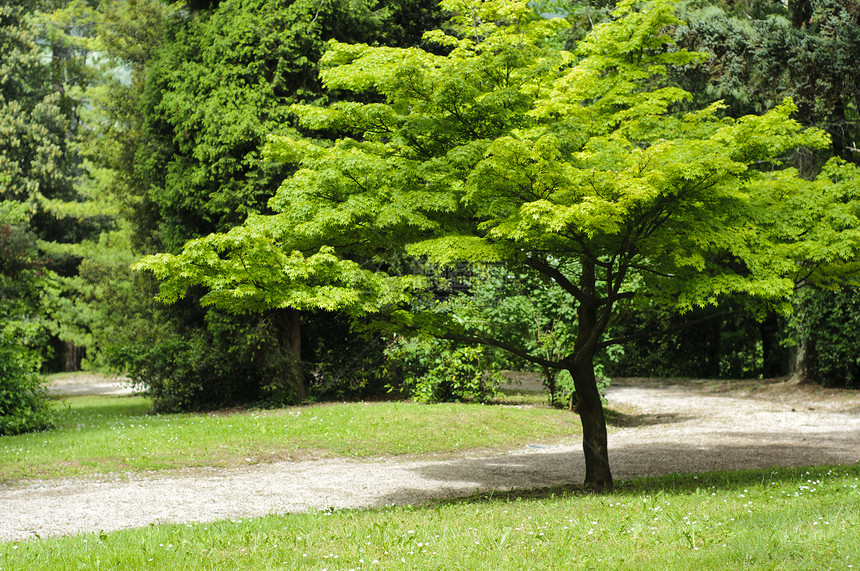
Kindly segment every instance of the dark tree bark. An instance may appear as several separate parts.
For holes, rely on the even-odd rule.
[[[578,328],[572,364],[568,368],[573,379],[577,398],[576,410],[580,416],[583,432],[583,447],[586,471],[585,487],[597,491],[610,491],[614,485],[610,469],[605,416],[594,372],[594,358],[597,348],[596,341],[599,326],[598,317],[598,304],[595,296],[596,284],[594,263],[584,262],[580,285],[585,299],[581,300],[578,309]]]
[[[782,329],[779,316],[774,313],[769,313],[766,318],[759,326],[762,342],[763,369],[762,374],[764,378],[773,378],[785,376],[789,371],[789,361],[790,357],[787,349],[780,344],[779,333]]]
[[[67,341],[65,344],[65,361],[64,372],[80,371],[81,362],[83,354],[82,353],[82,349],[76,345],[71,341]]]
[[[610,491],[614,485],[609,463],[607,434],[605,417],[600,395],[597,387],[593,364],[593,358],[587,358],[582,360],[575,366],[569,369],[573,379],[577,395],[577,404],[575,409],[580,416],[583,433],[583,447],[586,471],[585,480],[585,487],[597,491]]]
[[[281,373],[292,387],[298,400],[304,402],[307,398],[307,393],[304,383],[301,367],[301,315],[299,311],[291,308],[275,310],[273,319],[275,328],[279,337],[279,344],[283,355],[282,360]]]

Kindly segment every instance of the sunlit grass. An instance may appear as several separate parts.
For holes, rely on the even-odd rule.
[[[143,397],[72,397],[56,403],[61,410],[60,426],[54,431],[0,438],[0,482],[18,479],[205,466],[222,467],[284,459],[329,456],[369,457],[378,455],[442,453],[481,448],[510,448],[532,443],[579,437],[579,419],[571,413],[531,404],[532,397],[511,397],[516,406],[454,403],[429,406],[406,402],[342,403],[272,410],[245,410],[207,414],[152,415],[150,401]]]
[[[645,479],[621,484],[617,492],[607,495],[582,495],[572,488],[475,497],[460,501],[362,511],[329,511],[210,523],[160,526],[112,533],[97,533],[65,538],[0,544],[0,568],[5,569],[434,569],[697,569],[860,569],[860,465],[840,467],[746,471]]]

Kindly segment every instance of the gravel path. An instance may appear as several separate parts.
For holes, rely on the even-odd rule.
[[[207,521],[330,508],[358,508],[411,503],[493,489],[499,490],[581,482],[585,474],[580,443],[571,441],[552,445],[532,445],[510,453],[464,454],[452,459],[406,460],[387,458],[360,461],[342,459],[276,463],[231,469],[196,469],[167,474],[116,476],[112,478],[33,481],[0,488],[0,541],[145,526],[154,523]],[[607,396],[611,406],[622,411],[619,427],[610,430],[610,459],[616,479],[681,472],[860,462],[860,395],[795,387],[791,390],[719,393],[720,387],[703,383],[678,385],[640,380],[615,381]]]

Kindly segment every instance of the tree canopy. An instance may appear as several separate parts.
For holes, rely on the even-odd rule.
[[[523,0],[447,0],[441,5],[453,14],[454,33],[430,32],[424,38],[444,48],[435,52],[330,42],[321,76],[327,89],[356,93],[357,99],[324,106],[297,104],[291,109],[304,129],[347,134],[329,142],[273,135],[267,151],[269,159],[298,166],[268,205],[277,214],[251,216],[242,227],[189,242],[180,255],[152,255],[138,265],[162,278],[161,299],[175,301],[192,285],[207,286],[203,302],[240,312],[276,307],[338,309],[396,330],[424,330],[438,336],[501,347],[537,364],[569,370],[574,379],[583,426],[587,485],[611,487],[604,417],[593,369],[596,352],[620,340],[603,337],[617,302],[635,297],[685,310],[716,303],[722,296],[739,294],[779,307],[799,282],[843,273],[858,247],[855,169],[834,159],[812,183],[782,165],[781,158],[795,148],[827,146],[827,136],[793,121],[794,106],[789,99],[761,116],[725,117],[719,104],[682,112],[690,94],[665,80],[668,69],[700,64],[706,56],[673,47],[669,31],[680,23],[666,0],[619,2],[609,22],[597,26],[570,52],[558,49],[555,39],[565,20],[538,16]],[[402,252],[436,265],[489,264],[531,273],[573,297],[576,307],[576,342],[563,356],[551,359],[433,310],[432,303],[417,304],[427,277],[386,263]]]

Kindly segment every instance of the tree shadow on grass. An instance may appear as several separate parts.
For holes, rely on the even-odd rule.
[[[846,461],[844,451],[825,449],[812,443],[764,443],[760,445],[738,446],[652,443],[645,445],[615,448],[609,454],[618,478],[615,494],[668,492],[689,493],[704,489],[732,489],[769,482],[808,479]],[[447,461],[422,463],[413,469],[420,478],[438,482],[435,493],[425,494],[428,500],[443,501],[462,501],[536,499],[588,493],[580,483],[584,478],[584,466],[581,454],[568,449],[459,459]],[[403,498],[421,495],[421,489],[397,489],[386,496],[384,503],[404,503]],[[837,470],[860,474],[860,464],[840,466]],[[447,497],[458,496],[453,500],[438,500]]]
[[[712,472],[695,474],[675,474],[616,482],[615,489],[605,495],[619,496],[663,493],[680,494],[694,494],[707,490],[711,491],[716,490],[728,491],[746,489],[756,485],[769,484],[781,485],[825,479],[832,474],[836,474],[860,477],[860,464],[848,465],[813,466]],[[539,500],[547,500],[570,497],[595,495],[595,492],[577,484],[564,484],[544,487],[482,492],[462,497],[434,500],[432,504],[451,505],[496,502],[509,502]]]

